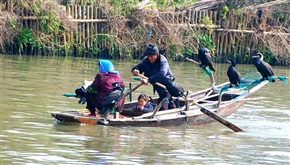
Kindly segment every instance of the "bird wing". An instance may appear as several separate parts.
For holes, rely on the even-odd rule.
[[[103,106],[105,106],[109,105],[113,103],[115,104],[117,100],[121,97],[122,93],[123,93],[122,90],[116,89],[118,90],[115,90],[106,95],[105,97]]]
[[[272,67],[266,62],[262,61],[264,62],[262,62],[265,68],[265,72],[267,75],[268,76],[273,76],[274,74]]]
[[[262,76],[263,77],[265,77],[265,71],[264,73],[265,68],[261,60],[256,60],[255,59],[254,64],[256,67],[258,71]]]
[[[228,69],[227,74],[229,79],[232,84],[239,84],[241,79],[241,75],[240,74],[235,68],[236,67],[230,66]]]
[[[212,55],[211,57],[210,53],[206,53],[205,55],[209,58],[208,59],[212,60]]]
[[[209,66],[213,64],[212,59],[210,55],[210,54],[205,53],[202,53],[198,54],[198,56],[200,60],[202,65],[204,65]]]
[[[267,78],[267,77],[275,75],[274,74],[272,68],[269,64],[263,61],[259,60],[259,61],[254,63],[257,69],[260,73],[262,76],[263,77]]]

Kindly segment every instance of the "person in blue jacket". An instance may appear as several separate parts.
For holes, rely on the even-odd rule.
[[[145,76],[149,78],[141,79],[141,83],[146,84],[151,83],[153,86],[155,92],[156,90],[159,96],[158,103],[159,104],[164,98],[168,98],[169,102],[170,103],[167,102],[163,104],[160,110],[165,110],[169,109],[176,108],[176,105],[175,105],[171,95],[167,89],[168,89],[173,86],[173,81],[174,83],[175,78],[169,67],[168,61],[165,56],[164,56],[160,54],[159,53],[158,47],[154,44],[150,44],[145,48],[145,53],[146,57],[144,57],[140,63],[133,67],[131,71],[134,76],[138,76],[138,74],[140,74],[144,73],[144,77]],[[166,86],[167,90],[155,84],[156,82],[160,83]]]
[[[153,112],[154,108],[154,106],[152,102],[150,102],[145,94],[140,94],[138,97],[138,103],[133,107],[133,111],[151,112]]]

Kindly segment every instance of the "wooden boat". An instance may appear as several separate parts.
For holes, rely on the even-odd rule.
[[[88,110],[79,111],[61,112],[52,112],[51,115],[59,121],[64,122],[71,122],[87,124],[95,124],[111,126],[142,126],[146,127],[167,126],[179,125],[186,124],[201,125],[217,121],[200,111],[204,109],[208,110],[222,117],[227,117],[233,113],[246,102],[249,97],[268,83],[268,81],[263,81],[258,83],[247,83],[247,87],[239,88],[230,88],[221,94],[220,93],[221,90],[227,89],[229,83],[224,83],[217,86],[215,90],[210,88],[193,93],[189,94],[186,99],[183,98],[175,99],[176,104],[179,108],[162,111],[157,111],[149,113],[135,112],[131,111],[132,107],[136,104],[136,101],[125,103],[123,111],[119,114],[118,112],[113,115],[109,115],[106,119],[102,118],[99,116],[94,117],[88,116]],[[157,98],[153,100],[156,102]]]

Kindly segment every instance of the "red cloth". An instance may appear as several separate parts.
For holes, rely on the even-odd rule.
[[[120,75],[119,74],[111,73],[98,73],[95,78],[95,79],[92,84],[92,88],[97,92],[96,97],[96,101],[101,104],[105,103],[104,102],[104,99],[107,93],[108,93],[114,90],[113,89],[112,84],[116,82],[122,82],[122,79]],[[125,87],[124,82],[122,85],[123,89]]]

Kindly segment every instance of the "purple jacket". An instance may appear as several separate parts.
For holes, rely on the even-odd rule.
[[[101,104],[105,103],[104,102],[104,99],[107,93],[108,93],[114,90],[113,89],[112,84],[115,82],[122,82],[122,79],[120,75],[118,74],[112,73],[108,72],[110,73],[98,73],[95,78],[95,79],[91,85],[93,89],[97,92],[96,95],[96,101]],[[121,87],[124,87],[124,84],[122,84],[123,86]]]

